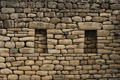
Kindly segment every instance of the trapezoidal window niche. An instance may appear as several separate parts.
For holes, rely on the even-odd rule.
[[[47,36],[46,29],[35,29],[35,53],[47,53]]]
[[[97,53],[97,31],[95,30],[86,30],[85,33],[85,47],[84,52],[87,53]]]

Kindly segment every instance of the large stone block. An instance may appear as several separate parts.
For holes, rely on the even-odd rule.
[[[1,11],[3,13],[14,13],[15,11],[15,9],[13,8],[2,8]]]
[[[114,4],[110,5],[110,8],[114,10],[120,10],[120,4]]]
[[[97,32],[97,36],[108,36],[110,33],[110,31],[106,30],[98,30]]]
[[[4,63],[0,63],[0,69],[5,68],[6,68],[6,64]]]
[[[5,47],[10,48],[15,48],[15,43],[13,42],[6,42],[5,45]]]
[[[9,49],[5,48],[0,48],[0,53],[9,53]]]
[[[78,23],[79,29],[86,30],[98,30],[102,28],[102,24],[101,23],[93,22],[81,22],[83,23]]]
[[[42,76],[47,76],[48,75],[48,71],[37,71],[36,74]]]
[[[60,53],[60,50],[52,49],[48,49],[48,53],[56,53],[54,54],[58,53],[56,54]]]
[[[93,17],[92,21],[99,22],[103,22],[107,20],[107,18],[103,17]]]
[[[23,37],[18,39],[21,41],[34,41],[34,37]]]
[[[19,80],[30,80],[30,76],[28,75],[20,75],[19,78]]]
[[[1,74],[6,74],[4,75],[11,74],[12,74],[12,70],[11,70],[7,68],[5,69],[1,69],[0,73],[1,71]]]
[[[4,57],[0,57],[0,63],[1,63],[5,62],[5,58]]]
[[[50,23],[42,22],[37,22],[33,21],[35,22],[30,22],[29,25],[30,28],[39,29],[51,29],[55,27],[55,25]]]
[[[55,2],[49,2],[48,5],[49,8],[56,8],[57,7],[57,3]]]
[[[59,44],[64,45],[68,45],[72,44],[72,40],[68,39],[62,39],[64,40],[59,40]]]
[[[18,75],[8,75],[8,80],[18,80]]]

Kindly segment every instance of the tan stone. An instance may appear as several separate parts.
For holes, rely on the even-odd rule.
[[[28,75],[35,75],[35,71],[25,71],[25,74]]]
[[[34,61],[32,60],[26,60],[25,63],[25,65],[30,66],[30,65],[34,65]]]
[[[6,41],[10,40],[10,37],[2,36],[0,36],[0,41]]]
[[[75,70],[75,67],[73,66],[64,66],[64,70]]]
[[[107,30],[111,30],[114,29],[114,25],[103,25],[103,29]]]
[[[27,60],[27,57],[16,57],[16,60],[20,61]]]
[[[19,67],[17,66],[23,66],[24,65],[24,61],[15,61],[17,62],[12,62],[12,66],[17,67],[15,66]]]
[[[42,80],[52,80],[52,76],[44,76],[46,77],[42,77]]]
[[[72,31],[72,34],[75,35],[84,35],[86,33],[83,31]]]
[[[72,22],[71,18],[67,17],[63,17],[61,20],[61,22],[66,23],[71,23]]]
[[[6,42],[5,45],[5,47],[10,48],[15,48],[15,43],[13,42]]]
[[[36,74],[42,76],[47,76],[48,75],[48,71],[37,71]]]
[[[77,66],[79,65],[79,60],[71,60],[70,63],[70,65]]]
[[[108,36],[110,33],[110,31],[106,30],[98,30],[97,32],[97,36]]]
[[[0,29],[0,33],[1,35],[5,35],[7,33],[6,29]]]
[[[56,26],[54,24],[43,22],[37,22],[33,21],[35,22],[30,22],[29,25],[30,28],[43,29],[52,29]]]
[[[20,41],[34,41],[34,37],[22,37],[24,38],[19,38]]]
[[[56,45],[55,48],[58,49],[65,49],[65,46],[63,45]]]
[[[91,21],[92,19],[92,17],[90,16],[86,16],[85,19],[87,21]]]
[[[64,40],[59,40],[59,44],[64,45],[68,45],[72,44],[72,40],[70,39],[62,39]]]
[[[107,18],[103,17],[93,17],[92,21],[99,22],[103,22],[107,20]]]
[[[57,44],[57,40],[55,39],[47,39],[47,43],[50,45],[56,45]]]
[[[5,28],[9,28],[14,27],[14,21],[12,20],[5,20],[4,22],[4,26]]]
[[[5,58],[4,57],[0,57],[0,63],[1,63],[5,62]]]
[[[20,75],[23,74],[23,71],[14,71],[14,74]]]
[[[18,70],[27,71],[31,70],[31,67],[29,66],[24,66],[22,67],[18,67]]]
[[[61,61],[60,64],[63,65],[69,65],[70,64],[69,61]]]
[[[3,48],[4,46],[4,42],[2,41],[0,41],[0,48]]]
[[[26,75],[20,75],[19,78],[19,80],[30,80],[30,76]]]
[[[56,29],[66,29],[66,24],[64,23],[59,23],[56,25]]]
[[[73,39],[73,41],[74,43],[79,42],[84,42],[84,38],[79,38],[77,39]]]
[[[53,70],[54,69],[54,65],[52,64],[46,64],[42,65],[40,69],[43,70]]]
[[[9,49],[5,48],[0,48],[0,53],[9,53]]]
[[[18,80],[18,75],[8,75],[8,80]]]
[[[24,47],[25,43],[24,45],[24,42],[16,42],[16,48],[20,48]]]
[[[83,69],[87,70],[91,70],[92,68],[92,66],[90,65],[83,65]]]
[[[93,22],[81,22],[83,23],[78,23],[79,29],[86,30],[98,30],[102,28],[102,24],[101,23]]]
[[[63,70],[63,66],[61,65],[56,65],[55,68],[55,70]]]
[[[34,48],[23,48],[19,49],[21,51],[19,52],[25,54],[34,53]]]
[[[32,66],[32,70],[36,71],[39,70],[39,66]]]
[[[116,54],[112,54],[111,56],[110,54],[110,58],[113,60],[119,60],[120,59],[120,55]]]
[[[7,68],[5,69],[1,69],[0,73],[1,71],[1,74],[6,74],[4,75],[11,74],[12,74],[12,70],[11,70]]]
[[[34,47],[34,42],[26,42],[26,46],[30,47]]]
[[[8,57],[7,56],[6,61],[11,62],[15,61],[15,58],[13,57]]]
[[[65,39],[65,36],[63,35],[55,35],[55,39]]]
[[[13,19],[17,19],[18,17],[18,13],[12,13],[11,15],[10,13],[10,18]]]
[[[32,75],[31,78],[31,80],[41,80],[41,77],[37,75]]]
[[[49,49],[48,52],[49,53],[58,53],[56,54],[60,53],[60,50],[53,49]]]
[[[4,63],[0,63],[0,67],[1,69],[6,68],[6,64]]]
[[[84,53],[84,50],[82,49],[74,49],[74,53],[79,53],[77,54]]]

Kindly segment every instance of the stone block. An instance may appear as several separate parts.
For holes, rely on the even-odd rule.
[[[5,45],[6,48],[15,48],[15,43],[13,42],[6,42]]]
[[[7,1],[7,7],[15,7],[13,8],[19,7],[19,2],[17,1]]]
[[[75,67],[73,66],[64,66],[64,70],[69,70],[67,71],[71,70],[69,71],[74,70],[75,70]]]
[[[6,29],[0,29],[0,35],[5,35],[7,33]]]
[[[91,22],[81,22],[83,23],[78,23],[79,29],[86,30],[98,30],[102,28],[102,24],[101,23]]]
[[[6,64],[4,63],[0,63],[0,69],[2,69],[6,68]]]
[[[56,26],[57,29],[66,29],[66,24],[64,23],[58,23]]]
[[[34,42],[26,42],[26,46],[29,47],[34,47]]]
[[[83,65],[83,69],[86,70],[91,70],[92,68],[92,66],[90,65]]]
[[[97,32],[97,36],[106,36],[110,35],[110,31],[106,30],[98,30]]]
[[[56,26],[54,24],[43,22],[39,22],[35,21],[37,22],[34,21],[32,22],[30,22],[29,25],[30,28],[39,29],[52,29]]]
[[[61,65],[56,65],[55,68],[55,70],[63,70],[64,67]]]
[[[48,53],[59,54],[60,52],[60,50],[52,49],[48,49]]]
[[[1,11],[3,13],[14,13],[15,11],[15,9],[13,8],[2,8]]]
[[[6,28],[10,28],[14,27],[14,21],[12,20],[5,20],[4,23],[4,27]]]
[[[56,45],[55,48],[58,49],[65,49],[65,46],[63,45]]]
[[[79,60],[70,60],[70,65],[74,66],[78,66],[79,64]]]
[[[47,76],[48,75],[48,71],[37,71],[36,74],[42,76]]]
[[[20,48],[24,47],[25,43],[23,42],[16,42],[16,48]]]
[[[4,48],[4,42],[2,41],[0,41],[0,48]]]
[[[57,7],[57,3],[55,2],[48,2],[48,7],[53,9]]]
[[[10,18],[13,19],[17,19],[18,17],[18,13],[12,13],[11,15],[10,13]]]
[[[4,63],[5,62],[5,58],[4,57],[0,57],[0,63]]]
[[[83,49],[82,49],[74,49],[74,53],[80,54],[85,52],[84,51]]]
[[[59,42],[55,39],[47,39],[47,44],[52,45],[57,45],[57,42]]]
[[[73,43],[79,43],[82,42],[80,43],[84,42],[84,38],[80,38],[76,39],[73,39]]]
[[[17,61],[15,62],[10,63],[13,64],[11,65],[15,67],[22,66],[24,65],[24,61]]]
[[[82,18],[79,16],[76,16],[72,17],[73,22],[82,22]]]
[[[32,75],[31,78],[31,80],[41,80],[41,77],[37,75]]]
[[[113,4],[109,6],[111,7],[110,8],[114,10],[119,10],[120,8],[120,4]]]
[[[58,80],[64,80],[64,75],[53,75],[53,79]]]
[[[32,60],[26,60],[25,63],[25,65],[30,66],[34,65],[34,61]]]
[[[107,18],[103,17],[93,17],[92,21],[97,22],[103,22],[107,20]]]
[[[25,54],[34,53],[34,48],[20,48],[19,50],[21,51],[19,52]]]
[[[60,22],[60,19],[58,18],[51,18],[50,22],[54,24],[56,24]]]
[[[31,69],[31,67],[29,66],[21,66],[23,67],[18,67],[18,70],[26,71],[30,71]]]
[[[3,28],[3,21],[0,21],[0,28]]]
[[[73,29],[79,27],[75,24],[68,24],[66,25],[67,29]]]
[[[38,8],[42,8],[44,5],[44,3],[40,2],[36,2],[36,7]]]
[[[23,38],[19,38],[19,41],[34,41],[34,37],[21,37]]]
[[[8,57],[7,56],[6,61],[11,62],[15,61],[15,58],[13,57]]]
[[[8,80],[18,80],[18,75],[8,75]]]
[[[32,77],[28,75],[20,75],[19,78],[19,80],[32,80],[30,78]]]
[[[119,60],[120,59],[120,55],[116,54],[111,54],[110,57],[112,60]]]
[[[65,17],[61,19],[61,22],[66,23],[72,23],[72,22],[71,18],[67,17]]]
[[[0,48],[0,53],[9,53],[9,49],[5,48]]]
[[[111,30],[114,29],[114,25],[103,25],[103,29],[107,30]]]
[[[5,75],[12,74],[12,70],[11,70],[7,68],[6,69],[2,69],[0,70],[1,74]]]
[[[52,76],[45,76],[41,78],[43,79],[41,80],[52,80]]]
[[[43,70],[53,70],[55,66],[52,64],[45,64],[41,66],[40,69]]]
[[[70,39],[62,39],[64,40],[59,40],[59,44],[64,45],[71,45],[72,44],[72,40]]]

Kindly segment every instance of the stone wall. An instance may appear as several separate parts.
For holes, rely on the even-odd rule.
[[[120,80],[120,35],[118,35],[120,31],[120,0],[0,0],[0,80]]]

